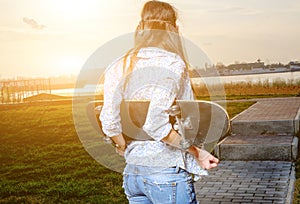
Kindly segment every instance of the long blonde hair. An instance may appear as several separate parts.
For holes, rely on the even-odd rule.
[[[134,48],[128,51],[124,59],[124,71],[128,74],[133,70],[135,63],[137,59],[137,54],[141,48],[148,47],[157,47],[165,50],[171,52],[178,54],[184,61],[186,65],[187,65],[181,40],[176,22],[178,19],[178,15],[176,9],[168,3],[154,0],[152,0],[145,3],[141,13],[141,19],[135,31]],[[125,70],[128,58],[130,58],[129,66],[126,72]]]

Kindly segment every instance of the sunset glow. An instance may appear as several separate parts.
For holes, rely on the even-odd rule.
[[[62,69],[62,74],[65,74],[74,72],[74,70],[79,70],[82,66],[84,62],[84,60],[79,58],[77,58],[70,56],[62,56],[61,59],[58,59],[57,64],[56,66]]]
[[[79,73],[81,66],[93,52],[106,42],[120,35],[134,31],[139,20],[139,16],[144,0],[113,0],[109,1],[99,0],[89,0],[85,1],[79,0],[30,0],[26,1],[8,0],[2,0],[0,4],[0,78],[7,78],[22,76],[50,76],[70,73],[75,74]],[[220,62],[227,64],[237,62],[254,62],[259,58],[266,63],[287,63],[292,60],[300,60],[299,47],[300,28],[297,23],[300,18],[300,4],[298,0],[276,1],[269,0],[259,1],[254,0],[236,1],[232,0],[220,1],[215,0],[207,1],[192,1],[169,0],[178,10],[180,19],[179,23],[182,34],[203,49],[214,63]]]

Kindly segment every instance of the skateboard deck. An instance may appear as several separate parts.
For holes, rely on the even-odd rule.
[[[218,104],[213,102],[200,100],[176,100],[176,104],[166,111],[169,115],[170,121],[174,129],[178,131],[181,136],[188,142],[200,147],[204,147],[208,151],[212,151],[217,144],[228,135],[230,128],[230,122],[229,117],[225,109]],[[124,134],[126,141],[135,140],[153,140],[147,133],[143,131],[142,127],[145,122],[150,101],[130,101],[123,101],[120,106],[120,112],[123,136]],[[102,131],[102,126],[99,117],[102,107],[104,101],[92,101],[87,104],[86,111],[89,120],[94,128],[105,138],[109,140]]]

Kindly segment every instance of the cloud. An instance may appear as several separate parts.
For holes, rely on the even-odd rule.
[[[47,26],[37,23],[37,21],[34,21],[36,20],[30,18],[24,17],[23,20],[24,23],[28,25],[32,28],[37,30],[41,30],[45,28]]]

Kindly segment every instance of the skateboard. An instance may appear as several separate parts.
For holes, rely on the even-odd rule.
[[[217,103],[203,100],[178,100],[166,111],[169,115],[169,120],[173,127],[179,134],[182,138],[181,147],[186,148],[192,144],[199,147],[204,148],[208,151],[212,152],[216,145],[220,143],[230,132],[230,120],[227,111]],[[143,131],[142,127],[145,122],[150,101],[149,100],[139,101],[126,100],[121,103],[120,108],[120,112],[122,128],[122,132],[127,142],[134,140],[153,140],[147,133]],[[108,143],[111,142],[110,138],[106,137],[102,130],[102,126],[99,117],[102,107],[104,101],[90,101],[86,107],[86,113],[92,125]]]

